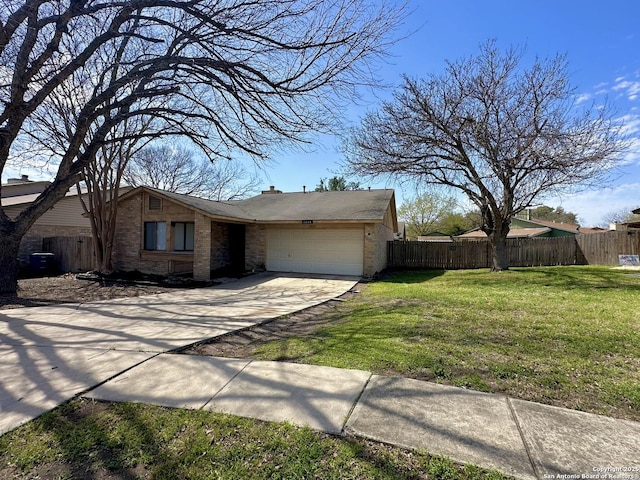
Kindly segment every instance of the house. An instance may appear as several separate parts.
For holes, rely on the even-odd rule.
[[[417,241],[426,242],[426,241],[433,242],[449,242],[453,240],[451,236],[441,232],[435,231],[429,233],[425,235],[421,235],[417,237]]]
[[[398,230],[394,236],[394,240],[403,241],[407,240],[406,239],[406,226],[405,222],[401,221],[397,222],[398,226]]]
[[[209,279],[212,272],[240,271],[263,269],[272,271],[372,276],[386,267],[387,241],[393,240],[398,229],[394,194],[393,190],[373,190],[283,193],[272,187],[261,194],[245,200],[220,202],[168,192],[147,187],[139,187],[120,196],[113,257],[114,267],[119,270],[138,270],[145,273],[162,274],[192,272],[195,279]]]
[[[28,264],[30,254],[42,251],[44,237],[70,236],[91,236],[90,220],[83,215],[83,210],[74,187],[48,211],[38,218],[21,241],[19,252],[19,260],[22,265]],[[45,181],[31,181],[26,174],[19,178],[10,178],[2,187],[1,204],[6,215],[10,218],[16,218],[19,213],[36,199],[51,182]]]
[[[523,219],[518,217],[514,217],[511,222],[508,238],[530,238],[535,237],[542,238],[572,236],[583,233],[588,233],[586,230],[582,231],[579,226],[571,224],[554,222],[537,219]],[[457,237],[459,239],[481,239],[486,238],[486,234],[478,228],[476,228]]]
[[[626,229],[627,231],[632,230],[636,230],[640,229],[640,221],[636,220],[634,220],[626,223]],[[632,214],[636,215],[640,215],[640,208],[635,208],[637,209],[632,210]]]

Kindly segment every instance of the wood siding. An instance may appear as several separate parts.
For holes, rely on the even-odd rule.
[[[43,247],[42,251],[55,254],[54,262],[58,271],[63,272],[85,272],[94,269],[95,257],[93,243],[91,237],[81,236],[73,237],[49,237],[43,238]]]
[[[85,227],[90,228],[90,222],[88,218],[83,216],[82,206],[78,197],[76,195],[65,197],[59,201],[50,209],[35,221],[34,225],[38,226],[43,225],[67,226],[74,227]],[[10,206],[4,207],[4,211],[10,218],[14,219],[28,205],[24,204]]]

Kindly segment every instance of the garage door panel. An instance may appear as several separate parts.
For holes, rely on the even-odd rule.
[[[307,229],[273,228],[267,230],[267,269],[273,271],[357,275],[362,275],[363,271],[364,251],[364,232],[362,228],[348,229]]]

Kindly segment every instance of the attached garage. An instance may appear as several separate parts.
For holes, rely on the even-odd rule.
[[[304,228],[270,227],[266,230],[266,268],[271,271],[309,273],[353,275],[360,276],[364,273],[364,226],[345,228]]]

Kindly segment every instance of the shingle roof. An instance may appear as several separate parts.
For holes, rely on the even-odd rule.
[[[510,229],[507,238],[535,237],[551,231],[551,229],[547,227],[540,228],[532,228]],[[456,238],[469,239],[474,239],[487,238],[486,233],[478,229],[464,233]]]
[[[192,207],[212,216],[238,220],[265,222],[293,222],[306,220],[335,222],[370,221],[380,221],[384,216],[394,195],[394,191],[385,189],[348,191],[309,192],[262,194],[244,200],[228,201],[213,201],[187,195],[177,194],[147,187],[140,187]]]
[[[266,222],[314,220],[321,221],[378,221],[383,218],[391,200],[394,194],[393,190],[359,190],[357,191],[340,191],[270,194],[263,194],[239,202],[242,209],[258,220]]]
[[[540,225],[546,226],[554,229],[566,231],[574,233],[578,232],[579,228],[578,225],[567,223],[563,223],[544,220],[534,218],[528,221],[532,223],[536,223]]]
[[[239,205],[240,201],[214,201],[188,195],[174,193],[149,187],[139,187],[147,190],[194,208],[210,215],[218,217],[223,217],[231,219],[253,220],[253,218],[241,209]],[[139,190],[139,188],[132,191],[131,194]]]

